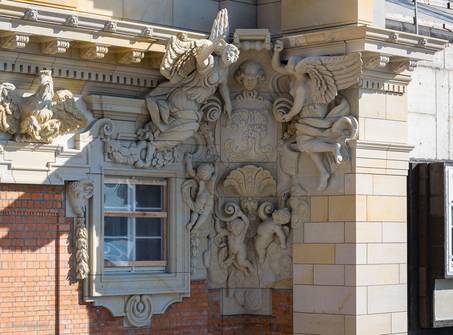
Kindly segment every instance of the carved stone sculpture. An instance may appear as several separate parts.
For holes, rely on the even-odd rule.
[[[172,148],[192,136],[198,129],[202,117],[200,108],[218,89],[224,101],[225,112],[230,113],[232,108],[227,83],[228,67],[237,61],[239,50],[233,45],[225,41],[228,36],[228,19],[227,10],[223,9],[218,14],[212,28],[210,38],[206,40],[190,41],[183,34],[171,39],[161,65],[161,72],[169,81],[160,85],[149,94],[146,99],[148,109],[151,117],[151,121],[141,134],[141,138],[151,140],[156,150],[163,150]]]
[[[149,325],[151,321],[152,313],[152,301],[150,295],[133,295],[128,299],[126,303],[125,308],[126,319],[129,324],[135,327],[141,327]]]
[[[313,161],[320,173],[320,181],[318,189],[323,191],[328,185],[329,179],[335,168],[344,160],[346,142],[357,137],[358,124],[357,119],[351,115],[349,105],[345,99],[340,100],[339,105],[332,108],[329,103],[333,102],[339,90],[345,89],[357,83],[362,69],[361,57],[359,53],[342,56],[326,57],[310,57],[302,59],[297,57],[290,57],[287,65],[281,66],[279,53],[283,50],[283,44],[278,40],[275,45],[272,63],[274,70],[290,77],[290,93],[293,99],[292,101],[284,98],[274,102],[274,114],[277,121],[285,123],[292,121],[293,133],[295,133],[295,140],[289,140],[289,147],[298,152],[307,153]]]
[[[256,211],[258,207],[257,201],[254,199],[257,197],[274,196],[276,189],[276,183],[272,175],[269,171],[254,165],[247,165],[231,171],[223,183],[224,187],[233,189],[238,196],[239,194],[241,201],[241,207],[250,214]]]
[[[182,34],[172,38],[167,46],[166,51],[160,67],[161,74],[168,79],[150,92],[146,98],[146,103],[151,119],[145,126],[137,131],[138,143],[131,147],[122,149],[120,143],[110,140],[109,148],[113,160],[122,163],[127,163],[139,168],[163,166],[155,163],[156,156],[171,156],[178,146],[196,134],[203,119],[211,122],[217,120],[220,115],[217,110],[221,111],[215,102],[215,115],[210,115],[211,109],[210,100],[218,90],[223,99],[225,112],[230,115],[232,106],[227,83],[229,67],[238,60],[239,52],[238,47],[226,42],[228,36],[229,26],[227,9],[221,9],[214,22],[209,39],[197,40],[189,40],[186,35]],[[163,165],[175,162],[174,158],[166,161]],[[126,155],[128,150],[134,151],[132,155]]]
[[[88,254],[88,232],[86,224],[86,209],[88,204],[88,200],[93,196],[93,182],[90,180],[80,180],[82,181],[72,182],[69,184],[68,197],[69,202],[74,213],[76,215],[75,220],[75,225],[76,231],[75,236],[76,258],[76,269],[77,279],[85,279],[89,273]]]
[[[189,223],[187,225],[188,231],[196,230],[210,218],[212,214],[214,206],[214,201],[215,183],[217,178],[215,168],[213,164],[206,163],[199,166],[195,172],[192,166],[192,158],[190,154],[186,154],[187,173],[191,179],[184,182],[182,186],[182,194],[184,201],[191,210],[191,215]]]
[[[260,213],[260,217],[262,221],[258,226],[254,244],[255,248],[260,264],[263,264],[265,260],[267,250],[269,246],[273,241],[276,236],[278,240],[282,249],[287,249],[287,238],[285,230],[283,226],[289,223],[291,219],[291,212],[286,208],[274,210],[271,217],[268,217],[264,212]]]
[[[45,70],[40,72],[41,82],[37,91],[33,94],[29,96],[23,97],[16,93],[14,85],[9,83],[0,84],[0,131],[14,135],[16,141],[21,142],[34,142],[51,143],[56,136],[64,134],[86,126],[87,121],[84,115],[76,106],[72,93],[67,90],[54,91],[52,76],[50,71]]]
[[[276,159],[276,144],[277,128],[272,116],[272,102],[260,95],[256,89],[258,84],[265,79],[265,75],[262,65],[254,60],[247,60],[241,64],[235,74],[236,81],[243,87],[243,91],[234,98],[233,103],[233,110],[230,118],[222,118],[222,159],[226,161],[240,162],[247,161],[272,161]]]
[[[252,263],[247,258],[247,246],[245,242],[246,234],[250,223],[248,218],[235,203],[228,203],[225,207],[225,212],[230,216],[224,216],[219,213],[217,215],[221,221],[216,220],[216,231],[218,232],[216,238],[218,244],[227,248],[227,258],[222,262],[226,267],[233,265],[234,267],[245,275],[247,275],[252,271],[253,267]],[[220,242],[221,239],[226,239],[225,243]],[[223,227],[221,222],[225,222],[225,227]]]

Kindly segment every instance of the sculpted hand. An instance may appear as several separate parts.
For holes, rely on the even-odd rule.
[[[276,40],[274,44],[274,50],[275,52],[280,53],[284,48],[283,41],[279,40]]]
[[[232,111],[232,107],[231,103],[225,103],[224,107],[224,111],[225,111],[229,119],[231,116]]]

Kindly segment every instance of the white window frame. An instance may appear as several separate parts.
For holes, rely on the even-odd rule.
[[[127,185],[128,199],[130,199],[130,208],[108,208],[104,207],[104,221],[106,216],[106,212],[116,213],[118,217],[155,217],[164,220],[163,228],[161,236],[164,259],[159,261],[142,261],[148,265],[137,265],[138,261],[127,261],[128,265],[120,266],[105,267],[105,259],[104,261],[105,273],[122,272],[144,272],[148,271],[153,272],[163,272],[167,271],[167,258],[166,251],[168,242],[168,236],[167,232],[168,228],[168,183],[166,178],[160,178],[112,177],[104,177],[104,184],[123,184]],[[162,208],[151,208],[151,210],[138,211],[137,213],[146,213],[149,215],[130,215],[140,208],[135,208],[135,188],[130,185],[154,185],[163,186],[162,203]],[[135,230],[135,220],[128,220],[128,247],[135,244],[137,238]],[[105,234],[103,229],[103,241],[105,244],[105,238],[109,238]],[[135,247],[132,253],[135,260]],[[130,264],[132,262],[135,264]]]

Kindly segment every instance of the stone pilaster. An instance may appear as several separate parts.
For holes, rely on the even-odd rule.
[[[357,139],[349,142],[352,159],[344,162],[331,178],[329,186],[325,191],[308,190],[307,194],[310,205],[310,215],[295,237],[293,251],[294,291],[294,334],[315,334],[359,335],[372,334],[407,334],[407,234],[406,181],[410,149],[407,134],[407,100],[406,91],[410,78],[410,72],[417,59],[428,59],[445,44],[438,40],[428,40],[429,47],[417,41],[421,38],[415,35],[394,36],[392,31],[371,27],[355,27],[293,35],[284,39],[288,55],[327,55],[360,52],[364,63],[362,76],[358,85],[340,93],[350,102],[352,114],[359,120],[359,134]],[[307,165],[302,178],[308,180],[317,174],[308,172],[311,168]],[[417,58],[407,58],[410,51]]]

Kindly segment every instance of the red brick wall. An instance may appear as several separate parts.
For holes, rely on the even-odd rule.
[[[113,318],[107,310],[82,303],[79,284],[71,282],[70,264],[72,260],[68,241],[72,220],[64,217],[64,187],[58,186],[0,185],[0,335],[17,334],[135,334],[163,334],[168,335],[199,334],[292,334],[292,292],[288,290],[277,290],[273,292],[273,315],[264,317],[256,316],[243,316],[221,317],[220,312],[220,290],[208,290],[205,281],[192,282],[191,297],[171,306],[165,314],[153,316],[151,329],[123,329],[123,318]]]

